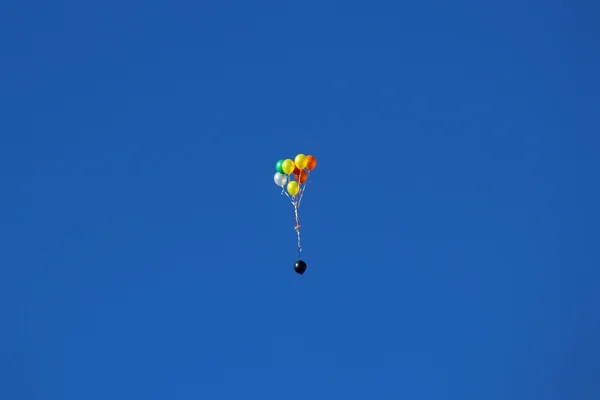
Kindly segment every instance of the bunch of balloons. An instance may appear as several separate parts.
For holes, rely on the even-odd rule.
[[[308,175],[316,166],[317,162],[315,157],[311,155],[298,154],[294,160],[288,159],[279,160],[276,164],[276,169],[277,171],[274,176],[274,180],[277,185],[283,188],[287,184],[286,191],[292,196],[296,196],[301,190],[301,186],[306,182]],[[296,179],[292,180],[292,176]]]
[[[294,228],[297,235],[297,249],[299,258],[302,250],[301,241],[300,228],[299,209],[307,183],[308,177],[311,172],[316,166],[317,162],[315,157],[311,155],[299,154],[293,160],[289,159],[279,160],[276,164],[276,172],[274,176],[274,180],[277,185],[282,188],[282,194],[286,194],[293,206],[296,224]],[[294,270],[301,275],[306,271],[306,262],[302,260],[298,260],[294,266]],[[284,192],[284,187],[287,192]]]

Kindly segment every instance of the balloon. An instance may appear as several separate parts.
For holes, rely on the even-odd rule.
[[[309,156],[306,156],[306,163],[305,165],[307,170],[311,171],[312,170],[316,167],[317,162],[315,157],[311,155],[307,155]]]
[[[282,170],[286,175],[290,175],[293,171],[295,166],[293,161],[291,159],[287,159],[282,162]]]
[[[295,196],[299,191],[299,186],[298,182],[294,181],[290,181],[287,186],[287,190],[288,192],[291,196]]]
[[[303,170],[299,170],[299,173],[295,174],[296,181],[300,184],[304,184],[306,181],[308,177],[308,174]]]
[[[284,160],[279,160],[276,164],[276,168],[277,172],[282,173],[280,174],[284,174],[284,172],[282,168],[282,163],[283,165]]]
[[[307,265],[303,260],[299,260],[295,262],[294,268],[295,272],[301,275],[306,271]]]
[[[301,170],[305,168],[307,163],[306,156],[303,154],[298,154],[295,158],[294,163],[295,161],[296,166]]]
[[[299,175],[301,171],[301,169],[300,169],[296,166],[294,169],[293,174],[295,175]]]
[[[274,181],[278,186],[283,187],[285,184],[287,180],[287,176],[279,172],[276,172],[274,176]]]

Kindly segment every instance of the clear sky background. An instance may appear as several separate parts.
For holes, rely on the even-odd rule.
[[[587,1],[261,1],[7,1],[0,12],[1,61],[0,66],[0,236],[1,261],[0,398],[45,400],[216,399],[600,399],[598,213],[600,52],[597,2]],[[273,181],[276,160],[301,153],[314,154],[319,162],[300,208],[307,273],[302,277],[292,271],[296,256],[293,209]]]

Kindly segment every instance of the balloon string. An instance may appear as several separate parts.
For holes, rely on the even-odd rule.
[[[299,218],[299,209],[303,196],[306,187],[309,182],[308,178],[310,177],[310,171],[307,171],[307,179],[305,183],[301,185],[300,192],[294,196],[290,196],[285,190],[282,186],[282,194],[285,194],[290,200],[294,208],[294,212],[296,224],[294,228],[297,234],[297,246],[298,256],[299,258],[302,250],[301,243],[300,225]],[[287,175],[286,179],[286,183],[291,179]]]
[[[290,197],[286,191],[285,190],[287,189],[285,189],[287,182],[288,184],[288,178],[289,180],[288,176],[284,176],[286,177],[286,180],[282,186],[282,189],[281,194],[285,194],[289,199]]]
[[[301,190],[298,202],[299,203],[298,205],[299,207],[302,200],[303,196],[303,195],[307,185],[309,182],[308,178],[310,177],[310,171],[308,171],[307,174],[307,178],[305,184],[302,184]]]
[[[300,227],[299,218],[299,211],[298,211],[302,201],[304,192],[305,192],[307,184],[311,181],[307,180],[310,176],[310,170],[307,173],[307,178],[305,184],[302,184],[300,192],[297,196],[295,201],[291,200],[294,207],[296,221],[296,225],[295,229],[297,233],[298,242],[297,246],[298,250],[298,257],[299,259],[302,250],[301,243]]]
[[[296,196],[291,196],[284,190],[286,189],[282,189],[282,193],[280,194],[285,194],[291,202],[294,208],[294,211],[296,223],[295,229],[297,233],[298,242],[297,243],[298,257],[300,257],[301,247],[300,225],[299,222],[299,214],[298,210],[299,206],[299,199],[300,198],[296,199]]]
[[[296,224],[295,228],[297,235],[297,243],[298,257],[300,257],[300,254],[302,250],[301,245],[300,225],[299,220],[299,215],[298,210],[299,204],[298,200],[294,201],[293,202],[294,209]]]

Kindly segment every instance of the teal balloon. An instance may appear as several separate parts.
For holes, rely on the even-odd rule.
[[[282,173],[280,174],[284,174],[284,172],[282,166],[284,160],[279,160],[276,164],[276,168],[277,172]]]

